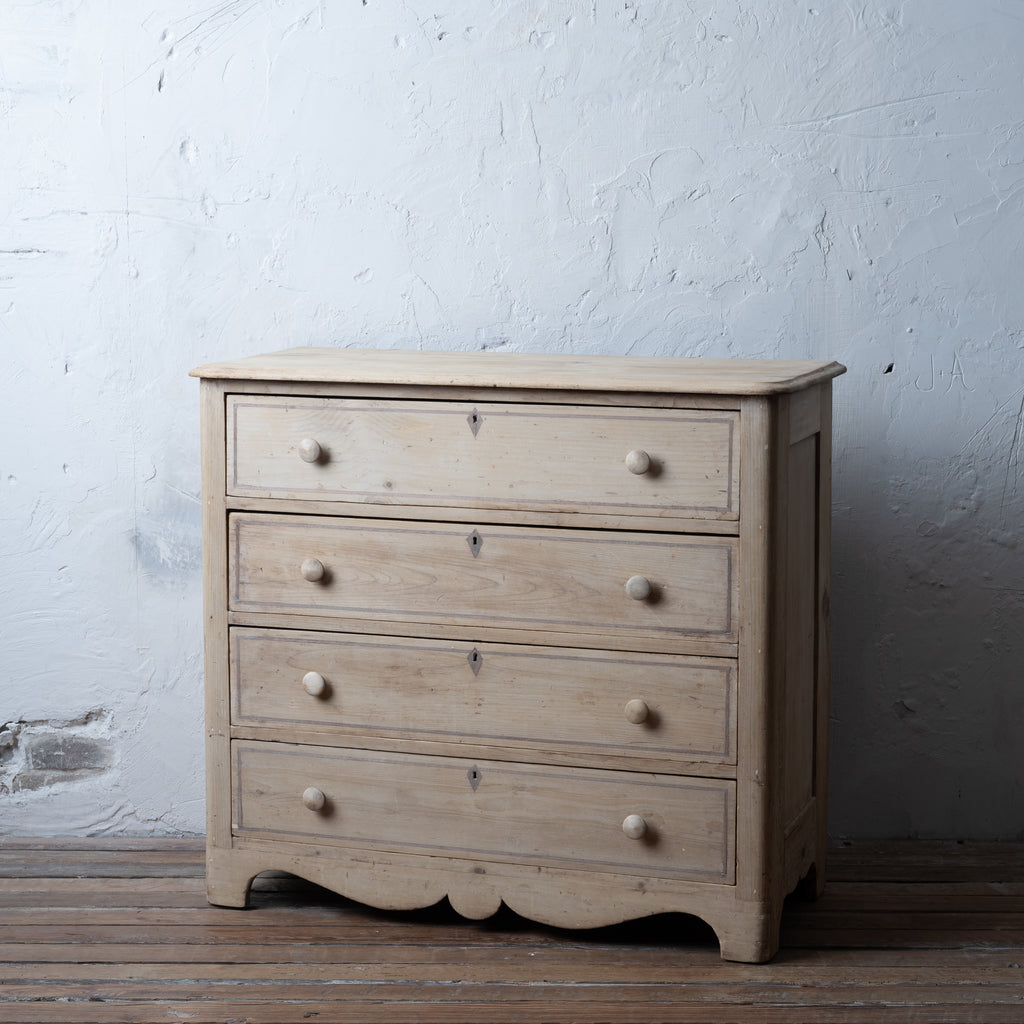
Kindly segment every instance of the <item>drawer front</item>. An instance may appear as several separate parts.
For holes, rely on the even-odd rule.
[[[371,637],[233,627],[230,634],[233,726],[278,727],[301,728],[367,737],[410,738],[448,743],[520,748],[534,755],[545,752],[638,755],[674,762],[680,759],[735,764],[735,662],[723,659],[581,651],[500,644],[475,644],[393,637]]]
[[[234,834],[240,837],[273,838],[488,860],[531,862],[590,870],[634,872],[729,883],[733,882],[734,782],[582,769],[558,769],[501,762],[237,741],[233,743]],[[318,810],[304,804],[318,793],[324,798]],[[631,839],[624,830],[627,817],[638,836]]]
[[[238,496],[516,509],[728,520],[738,519],[738,412],[655,410],[557,406],[230,396],[228,400],[228,491]],[[625,463],[630,452],[644,452],[650,459],[645,472],[642,459]]]
[[[693,637],[734,644],[737,636],[737,541],[732,538],[493,526],[471,529],[464,525],[395,522],[312,516],[286,516],[234,513],[229,517],[231,610],[331,615],[364,619],[488,625],[524,629],[658,637]],[[631,597],[627,585],[632,580],[633,593],[642,594],[645,580],[650,594],[644,598]]]

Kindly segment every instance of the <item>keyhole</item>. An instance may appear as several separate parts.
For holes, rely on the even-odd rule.
[[[482,664],[482,655],[475,648],[466,656],[474,675],[478,675]]]
[[[474,436],[476,437],[482,423],[483,418],[474,407],[471,413],[467,417],[467,421]]]
[[[475,559],[478,555],[481,548],[483,539],[478,532],[475,530],[467,539],[472,554]]]
[[[479,785],[481,777],[481,772],[475,765],[466,773],[472,789],[475,793]]]

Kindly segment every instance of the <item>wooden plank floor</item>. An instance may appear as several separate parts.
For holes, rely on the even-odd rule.
[[[261,876],[249,911],[213,908],[204,899],[201,842],[194,840],[113,841],[0,839],[0,1020],[3,1024],[149,1022],[204,1024],[348,1024],[553,1024],[737,1022],[763,1024],[1024,1022],[1024,846],[915,843],[845,845],[835,849],[826,895],[814,905],[793,900],[785,912],[782,953],[767,966],[723,963],[710,930],[692,918],[670,915],[584,933],[539,927],[505,912],[486,922],[465,922],[445,905],[400,915],[366,909],[288,876]]]

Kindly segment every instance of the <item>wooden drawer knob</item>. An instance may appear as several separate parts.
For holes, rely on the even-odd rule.
[[[652,589],[650,582],[644,577],[639,575],[630,577],[626,583],[626,591],[629,597],[638,601],[646,600],[650,596]]]
[[[310,438],[306,438],[299,442],[298,448],[299,456],[304,462],[311,463],[317,462],[321,457],[322,452],[321,447],[315,439]]]
[[[649,712],[649,708],[645,701],[641,699],[632,699],[625,704],[624,713],[627,720],[634,724],[638,724],[642,723],[648,718]]]
[[[305,674],[302,679],[302,683],[305,690],[310,696],[317,697],[321,696],[324,692],[326,688],[326,682],[323,676],[319,672],[311,671]]]
[[[632,473],[638,475],[646,474],[650,470],[651,464],[650,456],[644,450],[633,450],[628,453],[625,459],[626,468]]]
[[[310,582],[319,582],[324,578],[325,572],[325,568],[322,562],[315,558],[306,558],[301,565],[301,573],[304,579]]]
[[[302,801],[305,807],[312,811],[317,812],[321,811],[324,807],[326,803],[326,798],[324,793],[315,787],[310,787],[305,789],[302,795]]]
[[[622,824],[622,831],[628,838],[636,840],[642,839],[645,835],[647,831],[647,824],[640,815],[630,814],[624,820]]]

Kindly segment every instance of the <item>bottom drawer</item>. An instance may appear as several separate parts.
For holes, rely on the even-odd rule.
[[[734,783],[721,780],[529,765],[236,740],[233,746],[233,832],[237,837],[272,838],[495,861],[516,861],[595,870],[669,876],[722,883],[734,882]]]

